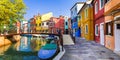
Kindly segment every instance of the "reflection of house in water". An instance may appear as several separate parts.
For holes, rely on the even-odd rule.
[[[11,44],[4,46],[0,47],[0,54],[4,54],[4,52],[8,50],[8,48],[12,45]]]
[[[46,44],[46,40],[40,36],[34,36],[31,41],[31,46],[34,51],[38,51],[40,48]]]
[[[19,51],[31,51],[30,44],[31,37],[21,37],[19,49]]]

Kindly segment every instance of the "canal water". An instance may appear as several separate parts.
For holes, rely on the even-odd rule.
[[[42,46],[45,46],[43,45],[47,44],[48,40],[47,41],[48,36],[46,35],[41,36],[35,35],[37,36],[33,35],[35,36],[31,35],[22,35],[20,41],[17,42],[13,44],[0,47],[0,60],[40,60],[38,56],[38,52]]]

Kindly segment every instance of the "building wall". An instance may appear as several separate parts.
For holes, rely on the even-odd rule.
[[[64,25],[65,29],[68,29],[68,17],[63,18],[65,19],[64,22],[65,24]],[[66,24],[67,22],[67,26]]]
[[[79,11],[82,7],[84,4],[84,2],[79,2],[75,4],[71,9],[71,14],[72,26],[72,33],[73,35],[71,36],[76,37],[80,37],[81,33],[80,35],[80,30],[78,26],[78,16],[77,15]]]
[[[105,8],[104,12],[105,10],[105,14],[108,14],[112,11],[116,9],[120,6],[120,1],[116,0],[110,0],[107,4],[106,2]]]
[[[20,21],[17,21],[17,33],[20,33],[20,28],[21,24]]]
[[[68,26],[69,34],[72,34],[71,25],[71,18],[69,18],[68,21]]]
[[[41,29],[41,25],[42,21],[41,20],[41,16],[38,14],[36,17],[36,22],[35,20],[36,24],[36,32],[40,31]]]
[[[85,20],[84,11],[81,11],[81,15],[80,13],[81,17],[81,37],[84,38],[85,38],[85,33],[84,35],[85,31],[85,27],[84,20]]]
[[[45,21],[50,19],[52,16],[53,18],[53,16],[52,12],[51,12],[41,15],[41,21]]]
[[[95,28],[96,23],[98,26],[98,35],[94,34],[95,35],[94,38],[95,36],[95,41],[99,43],[100,43],[100,23],[104,23],[104,6],[102,9],[98,8],[98,12],[96,14],[95,11],[95,3],[98,2],[98,7],[100,7],[100,1],[98,0],[94,0],[94,4],[93,2],[94,8],[94,30]],[[94,33],[95,33],[95,32],[94,31]]]
[[[111,21],[114,21],[114,17],[118,15],[120,15],[120,11],[119,13],[112,12],[118,9],[120,9],[120,1],[116,0],[111,0],[109,1],[105,4],[105,10],[104,8],[105,14],[104,12],[105,16],[105,24],[109,22],[109,23],[113,23],[113,27],[112,26],[113,30],[113,35],[106,35],[105,33],[105,46],[110,49],[113,50],[115,50],[115,44],[116,46],[115,40],[116,42],[115,37],[115,33],[114,35],[115,31],[115,27],[114,26],[115,26],[113,22]],[[107,27],[105,25],[105,31]]]
[[[93,7],[89,5],[85,4],[83,7],[83,9],[82,9],[80,14],[79,14],[81,17],[78,24],[80,24],[81,30],[81,37],[86,39],[87,40],[93,40],[94,36],[94,35],[93,31],[94,33],[93,28],[94,28],[93,25]],[[86,27],[87,25],[87,29]]]
[[[34,17],[29,20],[31,20],[30,25],[31,33],[35,32],[36,30],[36,25],[35,27],[36,23],[35,15]]]

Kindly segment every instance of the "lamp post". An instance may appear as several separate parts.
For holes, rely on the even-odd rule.
[[[4,26],[4,35],[6,33],[5,28],[6,30],[6,26]]]

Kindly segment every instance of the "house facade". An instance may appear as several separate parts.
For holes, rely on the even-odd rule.
[[[35,20],[36,23],[36,32],[40,32],[41,30],[41,23],[42,23],[40,14],[39,14],[36,16],[35,17],[36,22]]]
[[[34,17],[29,20],[31,20],[30,23],[30,27],[31,33],[34,33],[36,30],[36,24],[35,20],[36,22],[36,17],[34,15]]]
[[[71,13],[71,21],[72,29],[72,33],[73,35],[71,36],[76,37],[80,37],[80,29],[78,27],[78,16],[77,15],[79,11],[82,7],[84,4],[84,2],[79,2],[77,3],[70,9]]]
[[[65,27],[64,33],[67,34],[68,34],[69,30],[68,32],[68,17],[66,15],[64,18],[64,29]]]
[[[55,26],[55,20],[54,22],[53,17],[51,17],[49,21],[48,28],[49,26],[49,33],[56,33],[54,32]]]
[[[93,19],[93,6],[90,4],[93,2],[89,3],[86,2],[79,12],[78,14],[79,16],[78,27],[82,28],[81,29],[81,37],[86,39],[87,40],[93,40],[94,38],[94,32]]]
[[[114,52],[119,52],[120,54],[120,36],[119,38],[120,34],[120,1],[116,0],[105,0],[105,4],[106,2],[104,11],[105,13],[104,12],[105,16],[105,46],[111,50],[116,51]]]
[[[68,18],[68,31],[70,35],[72,34],[71,25],[71,18]]]
[[[96,42],[101,44],[104,45],[104,18],[105,20],[104,15],[104,1],[106,0],[94,0],[93,4],[94,8],[93,11],[94,9],[94,31],[95,29],[94,34],[95,32],[94,38]]]

